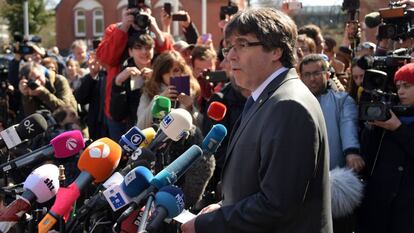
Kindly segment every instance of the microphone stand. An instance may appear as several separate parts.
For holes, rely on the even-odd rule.
[[[65,173],[65,169],[63,165],[59,165],[59,175],[58,180],[59,178],[60,187],[64,187],[66,178]],[[62,217],[59,217],[58,222],[59,220],[59,227],[60,233],[65,233],[66,229],[66,225],[64,220],[62,215]]]
[[[154,201],[154,192],[150,193],[145,206],[145,209],[141,218],[141,221],[139,226],[137,230],[137,233],[147,233],[146,229],[148,217],[153,203]]]

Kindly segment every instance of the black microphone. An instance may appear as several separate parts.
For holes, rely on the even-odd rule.
[[[379,12],[371,12],[365,16],[365,23],[368,28],[374,28],[381,24],[381,17]]]
[[[61,134],[52,139],[49,145],[44,146],[38,149],[5,163],[0,165],[0,173],[23,167],[31,164],[37,161],[41,161],[43,159],[53,158],[53,156],[58,159],[70,157],[78,153],[80,150],[84,148],[84,140],[82,134],[79,130],[73,130]]]
[[[46,131],[48,125],[44,117],[41,114],[35,113],[22,120],[17,126],[12,126],[0,132],[0,148],[6,147],[10,149],[21,144],[24,140],[33,138],[37,135]]]

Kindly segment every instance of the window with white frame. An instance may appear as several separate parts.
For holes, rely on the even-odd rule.
[[[79,9],[75,11],[75,36],[78,37],[85,37],[86,35],[86,20],[85,13],[83,10]]]
[[[98,37],[103,36],[104,30],[104,19],[103,10],[101,9],[97,9],[93,11],[93,33],[95,37]]]

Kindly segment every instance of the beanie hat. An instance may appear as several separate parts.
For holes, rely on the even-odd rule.
[[[414,84],[414,63],[410,63],[403,66],[399,69],[397,71],[395,74],[394,81],[395,82],[400,80],[408,82],[412,84]]]

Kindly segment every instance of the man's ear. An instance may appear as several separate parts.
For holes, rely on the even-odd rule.
[[[283,52],[281,48],[276,48],[271,51],[272,55],[272,61],[280,61],[281,58],[283,54]]]
[[[331,76],[331,72],[327,71],[325,75],[326,75],[326,79],[329,80]]]

